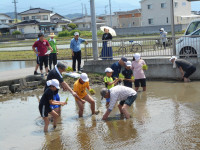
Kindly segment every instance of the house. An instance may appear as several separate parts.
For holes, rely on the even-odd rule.
[[[121,28],[133,27],[137,27],[141,26],[141,10],[139,9],[134,9],[136,10],[127,11],[123,11],[115,12],[113,13],[117,16],[118,20],[118,26]]]
[[[170,0],[141,0],[140,3],[141,3],[142,21],[142,26],[147,26],[166,25],[170,25],[171,23],[170,4]],[[192,20],[199,17],[199,16],[191,14],[191,3],[186,0],[174,0],[174,23],[177,24],[188,24]]]
[[[72,20],[72,22],[76,24],[77,25],[77,29],[82,30],[91,30],[91,16],[86,16],[78,18]],[[101,28],[99,27],[105,25],[105,21],[101,19],[97,18],[96,17],[96,22],[97,28]]]
[[[24,34],[30,34],[43,32],[44,33],[54,32],[58,32],[63,30],[63,27],[67,26],[67,24],[71,21],[64,20],[64,17],[56,13],[53,13],[52,11],[40,8],[32,8],[30,9],[25,11],[18,14],[21,16],[22,20],[23,21],[14,25],[17,26],[17,30],[21,31]]]
[[[14,21],[15,20],[11,19],[11,17],[5,14],[0,13],[0,32],[3,33],[8,33],[12,24]]]

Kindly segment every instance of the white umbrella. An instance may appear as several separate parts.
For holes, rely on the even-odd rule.
[[[109,32],[112,36],[116,36],[116,33],[114,29],[110,27],[106,26],[102,26],[101,28],[100,26],[100,30],[104,31],[105,28],[109,30]]]

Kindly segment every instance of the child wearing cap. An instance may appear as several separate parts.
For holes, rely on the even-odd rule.
[[[83,113],[84,105],[85,101],[89,102],[91,106],[92,115],[93,114],[97,113],[95,111],[95,103],[93,99],[90,95],[87,94],[86,89],[90,90],[91,89],[89,85],[89,79],[87,74],[86,73],[82,73],[80,76],[80,77],[74,84],[73,90],[75,91],[80,98],[80,99],[75,98],[77,104],[79,108],[79,117],[83,117]]]
[[[108,67],[108,68],[105,69],[106,76],[104,78],[105,85],[107,89],[111,89],[111,88],[115,86],[113,85],[116,85],[119,80],[117,77],[113,82],[113,80],[112,76],[113,70],[112,69]],[[110,98],[106,98],[106,106],[108,106],[110,101]]]
[[[127,61],[126,63],[126,67],[125,68],[122,72],[122,73],[124,76],[124,81],[123,79],[124,86],[126,86],[132,88],[132,82],[133,82],[135,81],[131,79],[133,76],[133,71],[131,69],[131,61]]]
[[[65,102],[60,102],[53,100],[53,96],[55,91],[61,88],[59,86],[59,81],[57,79],[53,79],[48,81],[47,80],[47,85],[50,86],[50,87],[46,89],[42,97],[41,98],[39,105],[39,109],[41,116],[41,118],[42,116],[45,123],[44,128],[44,132],[47,132],[48,131],[48,127],[49,123],[48,114],[51,114],[53,117],[54,122],[53,123],[54,128],[56,128],[57,120],[57,119],[59,116],[55,111],[50,108],[50,105],[62,105],[62,106],[66,104]]]
[[[131,68],[132,68],[134,74],[135,82],[134,80],[135,87],[135,91],[139,91],[138,90],[141,83],[141,87],[143,88],[143,91],[146,91],[146,79],[143,68],[143,65],[146,65],[145,61],[141,59],[140,55],[139,53],[135,53],[134,55],[134,59],[133,59]]]

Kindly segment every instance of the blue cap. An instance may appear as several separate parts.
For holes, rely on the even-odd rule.
[[[121,59],[123,62],[127,62],[127,58],[123,57],[121,57]]]

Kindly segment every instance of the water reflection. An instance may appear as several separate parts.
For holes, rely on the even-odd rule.
[[[148,90],[145,92],[138,92],[138,96],[136,100],[129,110],[132,117],[131,119],[127,120],[119,116],[119,112],[117,107],[113,110],[111,115],[106,123],[100,119],[106,110],[105,105],[105,100],[100,102],[100,96],[99,92],[101,86],[94,87],[97,93],[94,97],[96,101],[96,108],[102,111],[96,116],[91,116],[90,105],[85,104],[84,117],[78,119],[76,104],[74,99],[71,95],[67,105],[62,107],[62,114],[56,130],[52,130],[52,125],[49,125],[50,132],[45,135],[43,132],[43,122],[38,110],[38,99],[41,97],[43,90],[39,91],[21,93],[3,97],[0,101],[0,120],[1,124],[0,133],[0,145],[1,149],[42,149],[46,150],[63,149],[155,149],[199,149],[200,143],[200,108],[199,110],[200,100],[199,90],[200,86],[199,82],[186,83],[176,82],[172,83],[168,82],[148,82]],[[61,101],[64,101],[68,95],[66,92],[60,92]]]

